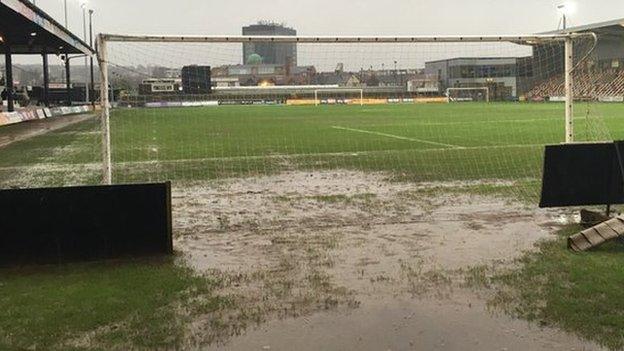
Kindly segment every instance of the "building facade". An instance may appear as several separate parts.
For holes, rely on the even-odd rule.
[[[293,67],[297,67],[297,47],[296,43],[243,43],[243,61],[245,65],[252,64],[264,64],[287,65]],[[281,24],[273,23],[262,23],[264,22],[248,26],[242,28],[242,34],[246,36],[297,36],[297,30],[289,28]]]
[[[475,88],[488,87],[491,98],[501,100],[519,96],[525,90],[526,82],[533,76],[531,58],[503,57],[483,57],[481,58],[457,58],[427,62],[425,66],[425,74],[430,77],[435,77],[441,93],[448,88]]]

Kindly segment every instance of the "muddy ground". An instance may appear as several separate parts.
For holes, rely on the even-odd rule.
[[[470,183],[427,183],[420,184],[391,182],[386,175],[344,171],[290,172],[277,175],[180,186],[173,191],[175,246],[185,261],[196,270],[222,279],[220,293],[232,297],[233,305],[220,312],[198,318],[189,331],[189,348],[240,350],[435,350],[592,350],[600,348],[563,332],[535,326],[507,317],[488,304],[488,291],[470,287],[467,277],[475,270],[505,268],[541,240],[548,240],[563,220],[561,215],[536,209],[501,198],[472,191]]]

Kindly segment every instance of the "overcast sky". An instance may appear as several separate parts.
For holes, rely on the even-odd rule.
[[[263,19],[284,22],[298,30],[300,35],[345,35],[398,34],[409,35],[532,33],[556,29],[559,19],[556,6],[565,0],[310,0],[304,1],[290,0],[90,0],[89,6],[95,10],[96,32],[159,34],[240,34],[241,26]],[[576,11],[569,16],[571,25],[580,25],[624,17],[624,0],[574,0]],[[68,4],[71,30],[82,34],[82,23],[79,0],[67,0]],[[37,0],[37,4],[63,24],[63,0]]]
[[[556,30],[561,17],[556,7],[567,0],[309,0],[305,1],[287,0],[89,0],[88,6],[95,11],[94,20],[95,32],[123,34],[171,34],[232,35],[241,34],[241,27],[262,20],[281,21],[298,30],[299,35],[415,35],[528,34]],[[570,0],[576,9],[569,17],[569,26],[588,24],[624,17],[624,0]],[[82,14],[79,0],[67,0],[70,30],[82,37]],[[42,8],[59,22],[64,24],[63,7],[64,0],[36,0],[37,5]],[[373,64],[390,63],[397,59],[405,65],[415,65],[400,57],[394,57],[390,55],[370,62],[352,62],[352,68],[357,69]],[[183,63],[174,62],[149,62],[153,58],[165,59],[168,55],[152,55],[146,58],[128,57],[128,63],[157,64],[172,66]],[[39,63],[38,58],[20,56],[15,59],[15,63]],[[349,58],[328,58],[326,64],[329,68],[337,62],[349,62]],[[300,63],[306,63],[305,56],[300,50]],[[234,61],[240,61],[239,54],[233,52]],[[446,55],[459,56],[463,53],[458,52]],[[523,54],[510,52],[505,55],[519,55]],[[427,59],[444,58],[431,56]],[[307,62],[312,65],[321,62]]]

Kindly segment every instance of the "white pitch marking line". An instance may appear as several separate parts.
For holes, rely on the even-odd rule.
[[[190,159],[175,159],[169,160],[165,159],[153,160],[131,161],[121,161],[113,162],[115,166],[153,165],[162,164],[174,164],[196,162],[230,161],[245,160],[254,160],[280,158],[286,158],[336,156],[363,156],[397,152],[414,152],[423,153],[453,150],[482,150],[495,149],[518,148],[533,148],[544,147],[545,144],[508,144],[505,145],[471,146],[451,149],[447,147],[443,148],[425,149],[399,149],[347,152],[310,153],[300,154],[281,154],[259,155],[242,156],[220,157],[196,158]],[[31,171],[63,171],[69,168],[83,170],[98,170],[102,167],[100,163],[92,163],[70,164],[60,163],[56,164],[52,163],[46,164],[39,164],[20,166],[12,166],[0,167],[0,171],[26,170]]]
[[[465,149],[465,147],[457,145],[443,143],[426,140],[401,136],[390,134],[378,132],[369,131],[365,130],[350,128],[338,126],[332,126],[332,128],[342,130],[375,135],[387,137],[402,140],[412,141],[417,142],[440,146],[444,146],[456,149]]]

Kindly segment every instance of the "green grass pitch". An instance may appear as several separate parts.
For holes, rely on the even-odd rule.
[[[185,186],[185,182],[206,181],[228,177],[255,176],[293,170],[328,170],[343,169],[385,173],[401,181],[460,181],[480,191],[491,191],[534,201],[539,191],[543,145],[564,141],[563,104],[493,103],[434,104],[430,105],[345,106],[296,107],[282,106],[249,106],[172,109],[113,109],[111,123],[115,182],[174,180],[174,186]],[[0,269],[0,309],[0,349],[79,349],[178,348],[186,344],[187,326],[195,316],[238,311],[235,299],[219,295],[224,279],[210,274],[201,277],[167,259],[162,261],[140,261],[51,266],[40,269]],[[622,247],[611,243],[585,255],[568,252],[565,237],[580,228],[572,227],[560,233],[559,239],[540,244],[541,253],[528,254],[517,269],[490,277],[488,271],[475,266],[473,283],[492,288],[497,303],[513,315],[575,333],[615,349],[622,348]],[[85,184],[96,184],[101,181],[100,122],[95,118],[0,148],[0,188]],[[624,104],[580,104],[576,104],[576,137],[579,141],[606,138],[619,139],[624,136]],[[0,141],[11,137],[19,129],[30,128],[28,123],[0,128]],[[327,194],[320,201],[328,202],[340,200],[339,195]],[[238,323],[218,319],[222,328]],[[451,188],[446,184],[442,196]]]
[[[426,104],[359,106],[224,106],[219,107],[152,109],[134,108],[113,110],[111,114],[111,130],[115,182],[155,181],[159,180],[192,181],[267,174],[288,170],[310,170],[343,169],[387,172],[402,180],[425,181],[478,180],[511,180],[533,182],[539,181],[543,145],[563,142],[563,103],[458,103],[453,104]],[[0,177],[2,186],[61,185],[99,182],[100,157],[99,122],[94,120],[9,145],[0,151]],[[576,103],[575,119],[577,140],[616,139],[624,133],[624,104],[592,104]],[[11,132],[6,127],[0,134]]]

